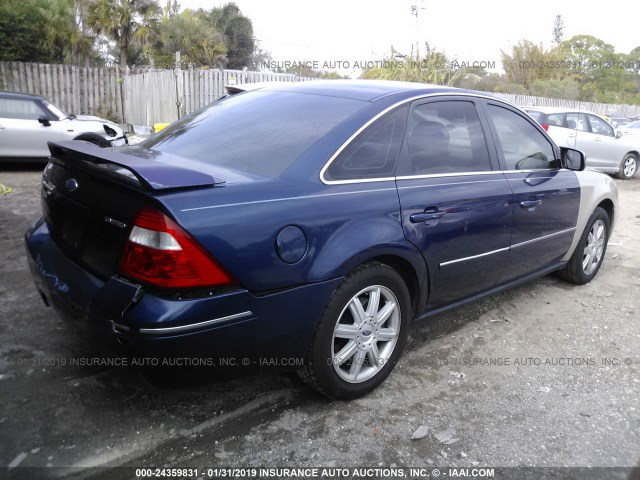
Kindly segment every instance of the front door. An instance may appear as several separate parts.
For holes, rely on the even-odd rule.
[[[559,151],[535,125],[523,114],[505,107],[487,102],[486,112],[493,130],[499,157],[514,196],[513,226],[508,265],[502,281],[510,281],[556,264],[569,249],[574,236],[580,201],[580,190],[577,177],[574,172],[560,168]]]

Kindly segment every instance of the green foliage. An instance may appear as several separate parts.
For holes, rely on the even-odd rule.
[[[334,71],[329,72],[322,70],[317,70],[309,67],[305,67],[304,64],[313,64],[313,62],[302,60],[298,62],[298,65],[287,68],[276,68],[274,73],[284,73],[293,74],[302,77],[320,79],[342,79],[349,78]]]
[[[624,56],[615,52],[614,47],[597,38],[587,35],[578,35],[560,44],[560,50],[565,60],[570,67],[569,74],[579,85],[578,100],[588,101],[613,102],[618,103],[621,99],[619,93],[625,80],[625,71],[622,67]]]
[[[255,68],[271,60],[271,54],[260,49],[254,38],[252,23],[234,2],[209,9],[180,11],[178,0],[167,0],[166,7],[161,9],[156,0],[0,0],[0,61],[16,61],[50,63],[100,64],[115,58],[123,73],[127,65],[145,65],[153,55],[157,67],[174,67],[176,51],[181,51],[181,64],[197,67]],[[449,85],[486,91],[517,93],[587,101],[640,104],[640,45],[628,54],[617,53],[612,45],[590,35],[579,35],[563,41],[563,19],[558,15],[555,20],[553,32],[554,47],[548,50],[527,40],[522,40],[508,52],[500,51],[505,74],[489,73],[482,68],[468,68],[426,44],[426,55],[419,57],[401,57],[395,51],[374,66],[363,71],[362,78],[384,79]],[[284,71],[307,77],[320,78],[342,78],[337,72],[325,72],[297,66]],[[101,58],[97,47],[109,53]]]
[[[568,99],[576,99],[579,95],[579,85],[573,78],[567,77],[561,80],[557,79],[552,79],[544,80],[540,79],[533,82],[529,91],[531,95],[544,97]]]
[[[88,7],[88,24],[97,35],[101,35],[116,43],[119,53],[117,58],[121,72],[124,73],[127,65],[127,57],[130,44],[135,43],[143,44],[156,33],[156,26],[161,10],[156,0],[96,0]]]
[[[245,67],[249,67],[252,63],[254,52],[257,46],[253,34],[253,28],[251,20],[242,14],[238,6],[234,2],[225,4],[222,8],[214,8],[210,10],[199,9],[196,14],[206,22],[208,23],[211,28],[223,33],[225,37],[227,63],[226,67],[230,69],[241,69]]]
[[[73,0],[1,0],[0,5],[0,60],[51,63],[67,63],[92,55],[92,40],[88,37],[83,36],[76,23],[75,8]]]
[[[392,49],[391,55],[378,62],[380,65],[363,71],[360,78],[403,81],[443,85],[452,85],[462,79],[465,75],[464,70],[453,67],[452,63],[445,53],[437,51],[426,44],[426,53],[424,57],[399,59],[397,53]]]
[[[166,10],[159,26],[157,41],[152,50],[156,66],[171,67],[175,65],[175,55],[176,51],[181,51],[181,65],[186,66],[198,67],[207,66],[214,67],[225,61],[226,57],[225,37],[200,15],[188,9],[181,13],[177,13]]]
[[[83,33],[77,19],[76,1],[72,0],[35,0],[36,8],[45,13],[47,21],[42,27],[46,46],[54,51],[60,52],[64,63],[79,63],[87,60],[93,56],[93,37]]]
[[[558,59],[555,50],[545,51],[541,45],[536,45],[527,40],[521,40],[518,44],[513,47],[510,55],[501,50],[501,56],[504,70],[509,81],[528,90],[535,81],[553,78],[555,73],[554,68],[550,66]]]
[[[522,92],[533,95],[574,100],[613,103],[638,103],[638,89],[640,85],[640,46],[628,55],[616,53],[614,47],[597,38],[587,35],[577,35],[549,50],[525,40],[520,41],[509,53],[501,52],[506,77],[514,86],[497,85],[494,91],[500,91],[504,88],[509,88],[511,93],[518,93]]]

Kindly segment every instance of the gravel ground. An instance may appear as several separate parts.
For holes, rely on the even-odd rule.
[[[5,168],[0,171],[0,183],[14,190],[0,198],[0,361],[0,477],[17,478],[136,478],[121,466],[138,467],[326,467],[390,466],[407,467],[631,467],[640,460],[640,180],[619,181],[621,212],[602,269],[592,284],[577,287],[550,276],[413,325],[408,348],[391,377],[370,396],[350,402],[329,401],[304,387],[290,371],[249,368],[229,371],[187,372],[181,377],[158,385],[137,368],[68,364],[69,359],[96,357],[39,298],[27,271],[22,233],[39,215],[39,169]]]

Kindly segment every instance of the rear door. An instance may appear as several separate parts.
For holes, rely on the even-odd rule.
[[[547,126],[546,128],[547,132],[557,145],[562,147],[575,148],[577,132],[575,124],[571,122],[566,122],[566,113],[552,113],[545,115],[544,121],[540,122],[540,123]]]
[[[494,150],[488,148],[485,136],[488,126],[481,121],[477,111],[477,99],[469,97],[439,97],[415,102],[411,107],[396,177],[401,207],[402,224],[405,235],[422,253],[428,266],[430,279],[429,308],[459,300],[492,287],[500,280],[507,260],[513,210],[511,189],[504,175],[496,170],[498,166]]]
[[[560,168],[558,150],[528,117],[504,105],[487,101],[486,113],[492,128],[500,161],[514,195],[513,212],[513,225],[508,264],[503,280],[510,281],[557,263],[568,250],[573,239],[580,201],[579,183],[574,172]]]

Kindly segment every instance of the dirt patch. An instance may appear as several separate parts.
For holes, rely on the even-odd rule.
[[[385,385],[366,397],[352,402],[330,402],[310,391],[289,372],[248,370],[236,374],[196,376],[162,388],[131,368],[61,365],[61,359],[93,355],[38,297],[27,272],[22,233],[39,215],[39,171],[0,171],[0,182],[14,190],[0,197],[0,249],[3,253],[0,275],[0,462],[4,467],[19,459],[19,466],[10,473],[19,477],[20,466],[50,466],[63,470],[40,470],[41,475],[58,476],[68,473],[99,478],[101,473],[82,467],[127,465],[195,467],[230,466],[521,466],[631,466],[637,464],[640,441],[640,216],[640,180],[619,181],[621,213],[601,270],[593,283],[579,288],[550,276],[414,325],[405,355]],[[429,433],[416,441],[410,437],[422,425]],[[121,478],[117,470],[110,470],[107,478]]]

